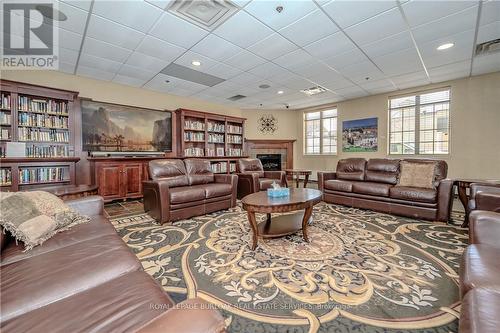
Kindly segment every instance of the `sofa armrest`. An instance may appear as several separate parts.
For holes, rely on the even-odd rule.
[[[444,179],[439,182],[437,190],[437,200],[438,208],[437,217],[437,221],[445,222],[449,221],[452,205],[453,199],[453,188],[454,180],[450,179]]]
[[[104,201],[102,197],[96,195],[94,196],[89,196],[81,198],[69,200],[65,201],[65,204],[82,214],[92,216],[99,215],[103,215],[104,211]]]
[[[144,209],[146,213],[147,213],[157,221],[162,224],[170,220],[170,202],[169,185],[168,181],[156,180],[149,180],[147,181],[143,181],[143,193]]]
[[[282,186],[286,186],[286,175],[285,171],[264,171],[264,177],[270,179],[274,179],[279,180],[279,185]]]
[[[498,235],[500,231],[500,214],[494,212],[488,211],[474,210],[476,211],[471,212],[469,218],[469,244],[485,244],[497,247],[499,246],[498,241]]]
[[[249,194],[254,193],[260,191],[259,177],[257,173],[238,173],[237,198],[240,199]]]
[[[225,183],[230,184],[232,188],[231,207],[235,207],[236,205],[237,194],[238,180],[238,176],[234,174],[215,174],[214,177],[216,183]]]
[[[318,188],[319,190],[323,191],[324,189],[324,182],[328,180],[335,179],[336,179],[336,172],[327,172],[319,171],[321,172],[317,172]]]
[[[476,209],[479,210],[496,212],[500,213],[500,193],[494,193],[488,192],[484,191],[486,192],[478,192],[475,197]]]
[[[181,302],[159,316],[155,318],[140,329],[137,333],[162,333],[166,332],[187,333],[217,333],[226,332],[224,319],[220,313],[210,304],[198,298],[194,298]]]

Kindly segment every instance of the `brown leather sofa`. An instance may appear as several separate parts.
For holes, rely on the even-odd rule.
[[[462,302],[459,329],[459,333],[495,333],[499,331],[500,323],[500,241],[500,214],[492,212],[475,210],[470,215],[469,245],[463,253],[460,275],[460,287]]]
[[[472,211],[477,210],[489,211],[496,212],[500,213],[500,185],[474,183],[470,185],[470,198],[468,202],[467,212],[469,215]]]
[[[249,194],[265,190],[271,187],[274,181],[283,187],[287,186],[285,171],[264,171],[262,163],[259,159],[240,159],[238,162],[238,200]]]
[[[24,246],[16,244],[15,240],[3,237],[0,266],[0,286],[1,294],[0,331],[5,332],[142,332],[224,332],[224,320],[216,310],[207,309],[207,303],[199,299],[193,299],[180,303],[176,307],[172,300],[150,276],[142,270],[140,262],[119,237],[113,227],[103,215],[103,201],[101,197],[93,196],[68,202],[73,208],[93,218],[90,223],[78,225],[67,231],[59,233],[31,251],[23,252]]]
[[[336,172],[318,172],[318,187],[323,193],[323,200],[327,202],[366,209],[370,209],[392,214],[422,219],[447,222],[449,218],[452,204],[453,181],[447,178],[447,163],[441,160],[411,159],[406,160],[422,163],[436,162],[434,189],[396,186],[399,178],[399,166],[401,159],[375,159],[351,158],[340,160],[337,165]]]
[[[174,159],[162,159],[149,161],[149,173],[152,180],[143,182],[144,200],[145,211],[156,220],[161,223],[170,222],[235,207],[238,177],[234,175],[212,173],[209,160],[189,159],[184,160]]]

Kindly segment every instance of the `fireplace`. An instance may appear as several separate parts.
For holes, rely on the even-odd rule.
[[[281,163],[281,154],[257,154],[256,157],[261,160],[263,167],[265,171],[280,171],[282,166]]]

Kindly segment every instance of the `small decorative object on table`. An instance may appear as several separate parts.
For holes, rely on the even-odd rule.
[[[289,188],[283,188],[278,184],[274,181],[272,185],[272,188],[267,189],[267,193],[268,197],[274,198],[275,197],[285,197],[290,195],[290,191]]]

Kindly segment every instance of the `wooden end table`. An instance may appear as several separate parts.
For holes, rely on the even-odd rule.
[[[303,181],[303,187],[306,188],[308,183],[309,177],[312,173],[312,171],[311,170],[301,169],[285,169],[286,177],[291,176],[292,180],[292,184],[295,175],[296,179],[296,187],[299,188],[300,178],[300,176],[304,176]]]
[[[321,191],[313,189],[295,189],[291,188],[289,196],[285,197],[275,198],[268,197],[267,192],[263,191],[258,192],[245,196],[242,200],[242,206],[247,212],[248,219],[253,232],[252,250],[256,249],[259,236],[266,238],[271,238],[284,236],[292,234],[301,229],[302,229],[304,241],[308,242],[307,225],[311,220],[313,206],[321,201],[322,195]],[[257,223],[255,213],[267,213],[267,220],[260,223]],[[293,211],[304,210],[304,212],[298,212],[294,214],[290,214],[271,217],[271,213],[280,213]]]
[[[457,186],[458,192],[458,196],[465,210],[465,216],[464,221],[461,227],[468,227],[469,220],[468,215],[468,203],[470,199],[470,195],[467,193],[472,183],[475,183],[487,185],[500,185],[500,180],[496,180],[474,179],[454,179],[454,186]]]

